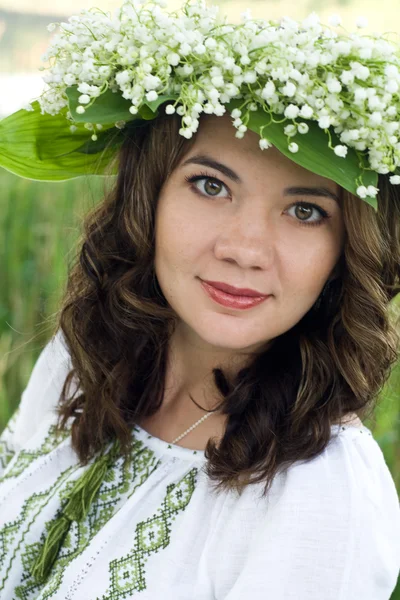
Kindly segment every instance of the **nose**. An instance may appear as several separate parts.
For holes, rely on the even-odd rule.
[[[272,221],[266,208],[265,197],[258,200],[252,198],[250,202],[246,202],[225,220],[216,240],[214,251],[216,258],[230,262],[235,262],[242,268],[249,268],[268,269],[273,262],[275,251],[275,235]]]

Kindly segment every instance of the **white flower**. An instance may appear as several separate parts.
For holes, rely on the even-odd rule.
[[[241,13],[240,14],[241,19],[244,21],[251,19],[252,19],[251,10],[250,8],[247,8],[246,11],[245,11]]]
[[[371,197],[375,197],[379,191],[379,188],[374,187],[376,186],[369,185],[367,188],[367,195]]]
[[[399,71],[397,66],[392,64],[387,64],[389,65],[385,65],[384,72],[387,78],[389,79],[394,78],[394,79],[398,79],[399,75]]]
[[[275,91],[275,84],[272,82],[274,81],[268,81],[268,82],[264,87],[262,91],[262,98],[266,100],[266,99],[270,98],[274,95]]]
[[[291,104],[285,109],[284,114],[287,118],[293,119],[297,117],[299,115],[300,111],[299,107],[295,105]]]
[[[335,14],[329,17],[328,21],[331,26],[336,27],[340,25],[341,25],[342,21],[341,17],[339,15]]]
[[[367,99],[367,93],[365,89],[363,88],[356,88],[354,92],[355,99],[357,103],[362,102]]]
[[[342,132],[340,135],[340,140],[346,144],[354,140],[358,140],[360,136],[360,131],[356,129]]]
[[[357,195],[361,198],[363,199],[367,197],[367,188],[364,186],[359,186],[356,191]]]
[[[290,124],[284,127],[284,131],[285,135],[291,137],[297,134],[297,129],[296,125],[292,124]]]
[[[90,85],[87,83],[85,82],[81,82],[78,87],[78,91],[82,93],[83,94],[87,94],[90,90]]]
[[[315,12],[312,12],[311,14],[302,21],[302,25],[306,28],[310,28],[315,27],[320,24],[320,20],[318,16]]]
[[[88,104],[90,101],[90,97],[86,94],[84,94],[79,97],[79,102],[82,104]]]
[[[169,53],[167,57],[168,63],[173,66],[177,66],[179,63],[180,59],[180,55],[176,53]]]
[[[298,124],[298,131],[300,134],[304,134],[308,133],[309,129],[309,128],[308,124],[302,122]]]
[[[351,71],[342,71],[342,72],[339,77],[343,84],[348,85],[354,83],[354,79],[355,77],[353,72]]]
[[[300,110],[300,116],[307,119],[311,118],[313,114],[313,109],[308,105],[306,104],[302,106]]]
[[[349,63],[353,74],[359,79],[365,81],[369,78],[370,72],[369,68],[356,61],[353,61]]]
[[[147,93],[146,96],[147,101],[153,101],[157,100],[158,96],[157,92],[153,90]]]
[[[398,92],[399,88],[399,83],[393,79],[386,84],[385,89],[387,91],[390,93],[394,94]]]
[[[342,157],[346,157],[348,150],[348,148],[346,146],[342,145],[338,145],[334,147],[334,152],[337,156]]]
[[[265,138],[263,138],[259,140],[259,146],[261,149],[262,150],[267,149],[270,147],[272,147],[272,144]]]
[[[291,97],[295,95],[297,87],[291,82],[287,82],[287,84],[286,85],[282,87],[282,93],[286,96]]]
[[[366,17],[362,16],[361,16],[357,18],[356,23],[357,28],[364,28],[368,26],[368,20]]]
[[[400,185],[400,176],[398,175],[394,175],[389,178],[390,183],[394,185]]]
[[[143,101],[156,101],[163,94],[174,99],[165,106],[165,114],[178,114],[182,119],[179,134],[189,140],[197,130],[201,113],[223,116],[231,99],[240,99],[239,107],[231,112],[236,138],[243,139],[250,114],[261,108],[265,111],[265,122],[274,115],[288,138],[297,133],[306,134],[310,129],[310,123],[285,124],[284,120],[309,119],[324,130],[332,128],[340,141],[333,149],[336,155],[345,158],[349,148],[366,151],[370,168],[379,173],[387,173],[400,165],[400,107],[397,101],[400,88],[400,56],[394,43],[378,35],[349,34],[343,29],[339,35],[321,24],[317,13],[312,13],[302,22],[286,17],[279,21],[251,20],[249,10],[244,13],[242,26],[231,25],[218,15],[218,7],[208,7],[205,0],[185,0],[184,9],[167,14],[162,11],[164,0],[122,0],[122,7],[111,17],[98,10],[85,10],[63,23],[43,58],[50,63],[43,78],[48,85],[39,100],[42,113],[57,114],[69,107],[66,91],[69,86],[77,86],[79,100],[78,115],[85,112],[84,105],[96,106],[96,99],[107,90],[128,101],[130,115],[136,116]],[[341,26],[342,19],[334,13],[328,20],[332,27]],[[271,143],[260,135],[260,149],[270,147]],[[357,20],[357,28],[367,27],[367,20],[363,18]],[[359,186],[362,193],[371,194],[376,189]],[[299,152],[298,144],[290,143],[290,152]],[[116,127],[124,127],[126,122],[117,122]],[[96,135],[98,125],[89,135]],[[50,25],[48,30],[53,30],[57,24]]]
[[[71,74],[72,73],[68,73],[64,76],[63,81],[69,86],[71,86],[75,84],[76,83],[76,79],[75,75]]]
[[[318,121],[318,125],[321,129],[325,129],[330,127],[331,121],[330,117],[328,116],[322,116]]]
[[[342,89],[342,87],[339,81],[335,78],[331,78],[327,83],[328,90],[332,93],[340,92]]]
[[[380,125],[382,122],[382,117],[381,113],[377,112],[374,112],[369,118],[369,123],[372,125]]]
[[[115,78],[118,85],[122,86],[129,82],[132,78],[131,74],[127,69],[116,74]]]
[[[347,56],[351,53],[352,49],[352,44],[344,40],[340,40],[335,44],[334,49],[336,53],[340,55]]]
[[[303,76],[298,69],[292,69],[290,72],[290,78],[294,79],[298,82],[302,82],[303,78]],[[298,60],[298,55],[297,53],[296,60]]]
[[[104,66],[100,66],[98,70],[101,77],[103,77],[108,78],[111,73],[111,67],[108,65],[102,65]]]
[[[242,113],[240,109],[235,108],[231,113],[232,118],[234,118],[235,119],[240,117]]]

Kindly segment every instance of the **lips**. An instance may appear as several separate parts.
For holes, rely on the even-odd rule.
[[[253,308],[262,303],[267,301],[270,296],[255,296],[251,297],[242,295],[234,295],[221,290],[201,280],[201,285],[208,296],[216,303],[228,308],[241,310]]]
[[[216,281],[201,280],[215,288],[235,296],[260,297],[266,297],[266,294],[262,294],[255,290],[247,288],[238,288],[225,283]]]

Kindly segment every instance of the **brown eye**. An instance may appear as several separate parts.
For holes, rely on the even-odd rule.
[[[201,174],[190,177],[184,177],[187,182],[192,184],[192,189],[197,193],[201,195],[206,197],[225,198],[229,197],[229,192],[227,186],[222,182],[218,179],[205,174]],[[228,192],[228,196],[218,196],[224,188]],[[199,186],[203,186],[203,191]]]
[[[306,202],[298,202],[290,207],[289,211],[293,211],[292,215],[299,224],[306,226],[311,226],[322,225],[330,216],[323,208],[315,204]]]
[[[206,193],[210,193],[211,195],[218,194],[220,190],[221,186],[221,184],[217,182],[218,181],[210,178],[204,182],[204,188],[206,192]]]
[[[296,217],[297,217],[301,220],[308,220],[311,215],[313,211],[313,208],[304,206],[305,205],[297,205],[295,208]]]

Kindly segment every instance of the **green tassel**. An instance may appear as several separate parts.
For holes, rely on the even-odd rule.
[[[48,576],[56,559],[72,521],[78,522],[82,520],[86,517],[108,469],[114,460],[119,450],[119,443],[117,439],[108,455],[101,455],[80,478],[76,481],[74,486],[70,493],[69,501],[63,510],[61,515],[53,520],[45,542],[37,558],[31,571],[31,574],[38,585],[44,583]]]
[[[69,501],[63,511],[64,515],[72,521],[80,521],[86,517],[93,501],[100,487],[108,468],[109,457],[104,454],[98,461],[93,463],[89,469],[78,479],[71,493]]]
[[[59,518],[54,521],[50,529],[50,530],[40,554],[35,563],[31,573],[37,584],[44,583],[58,554],[61,545],[70,527],[71,521],[62,514]]]

